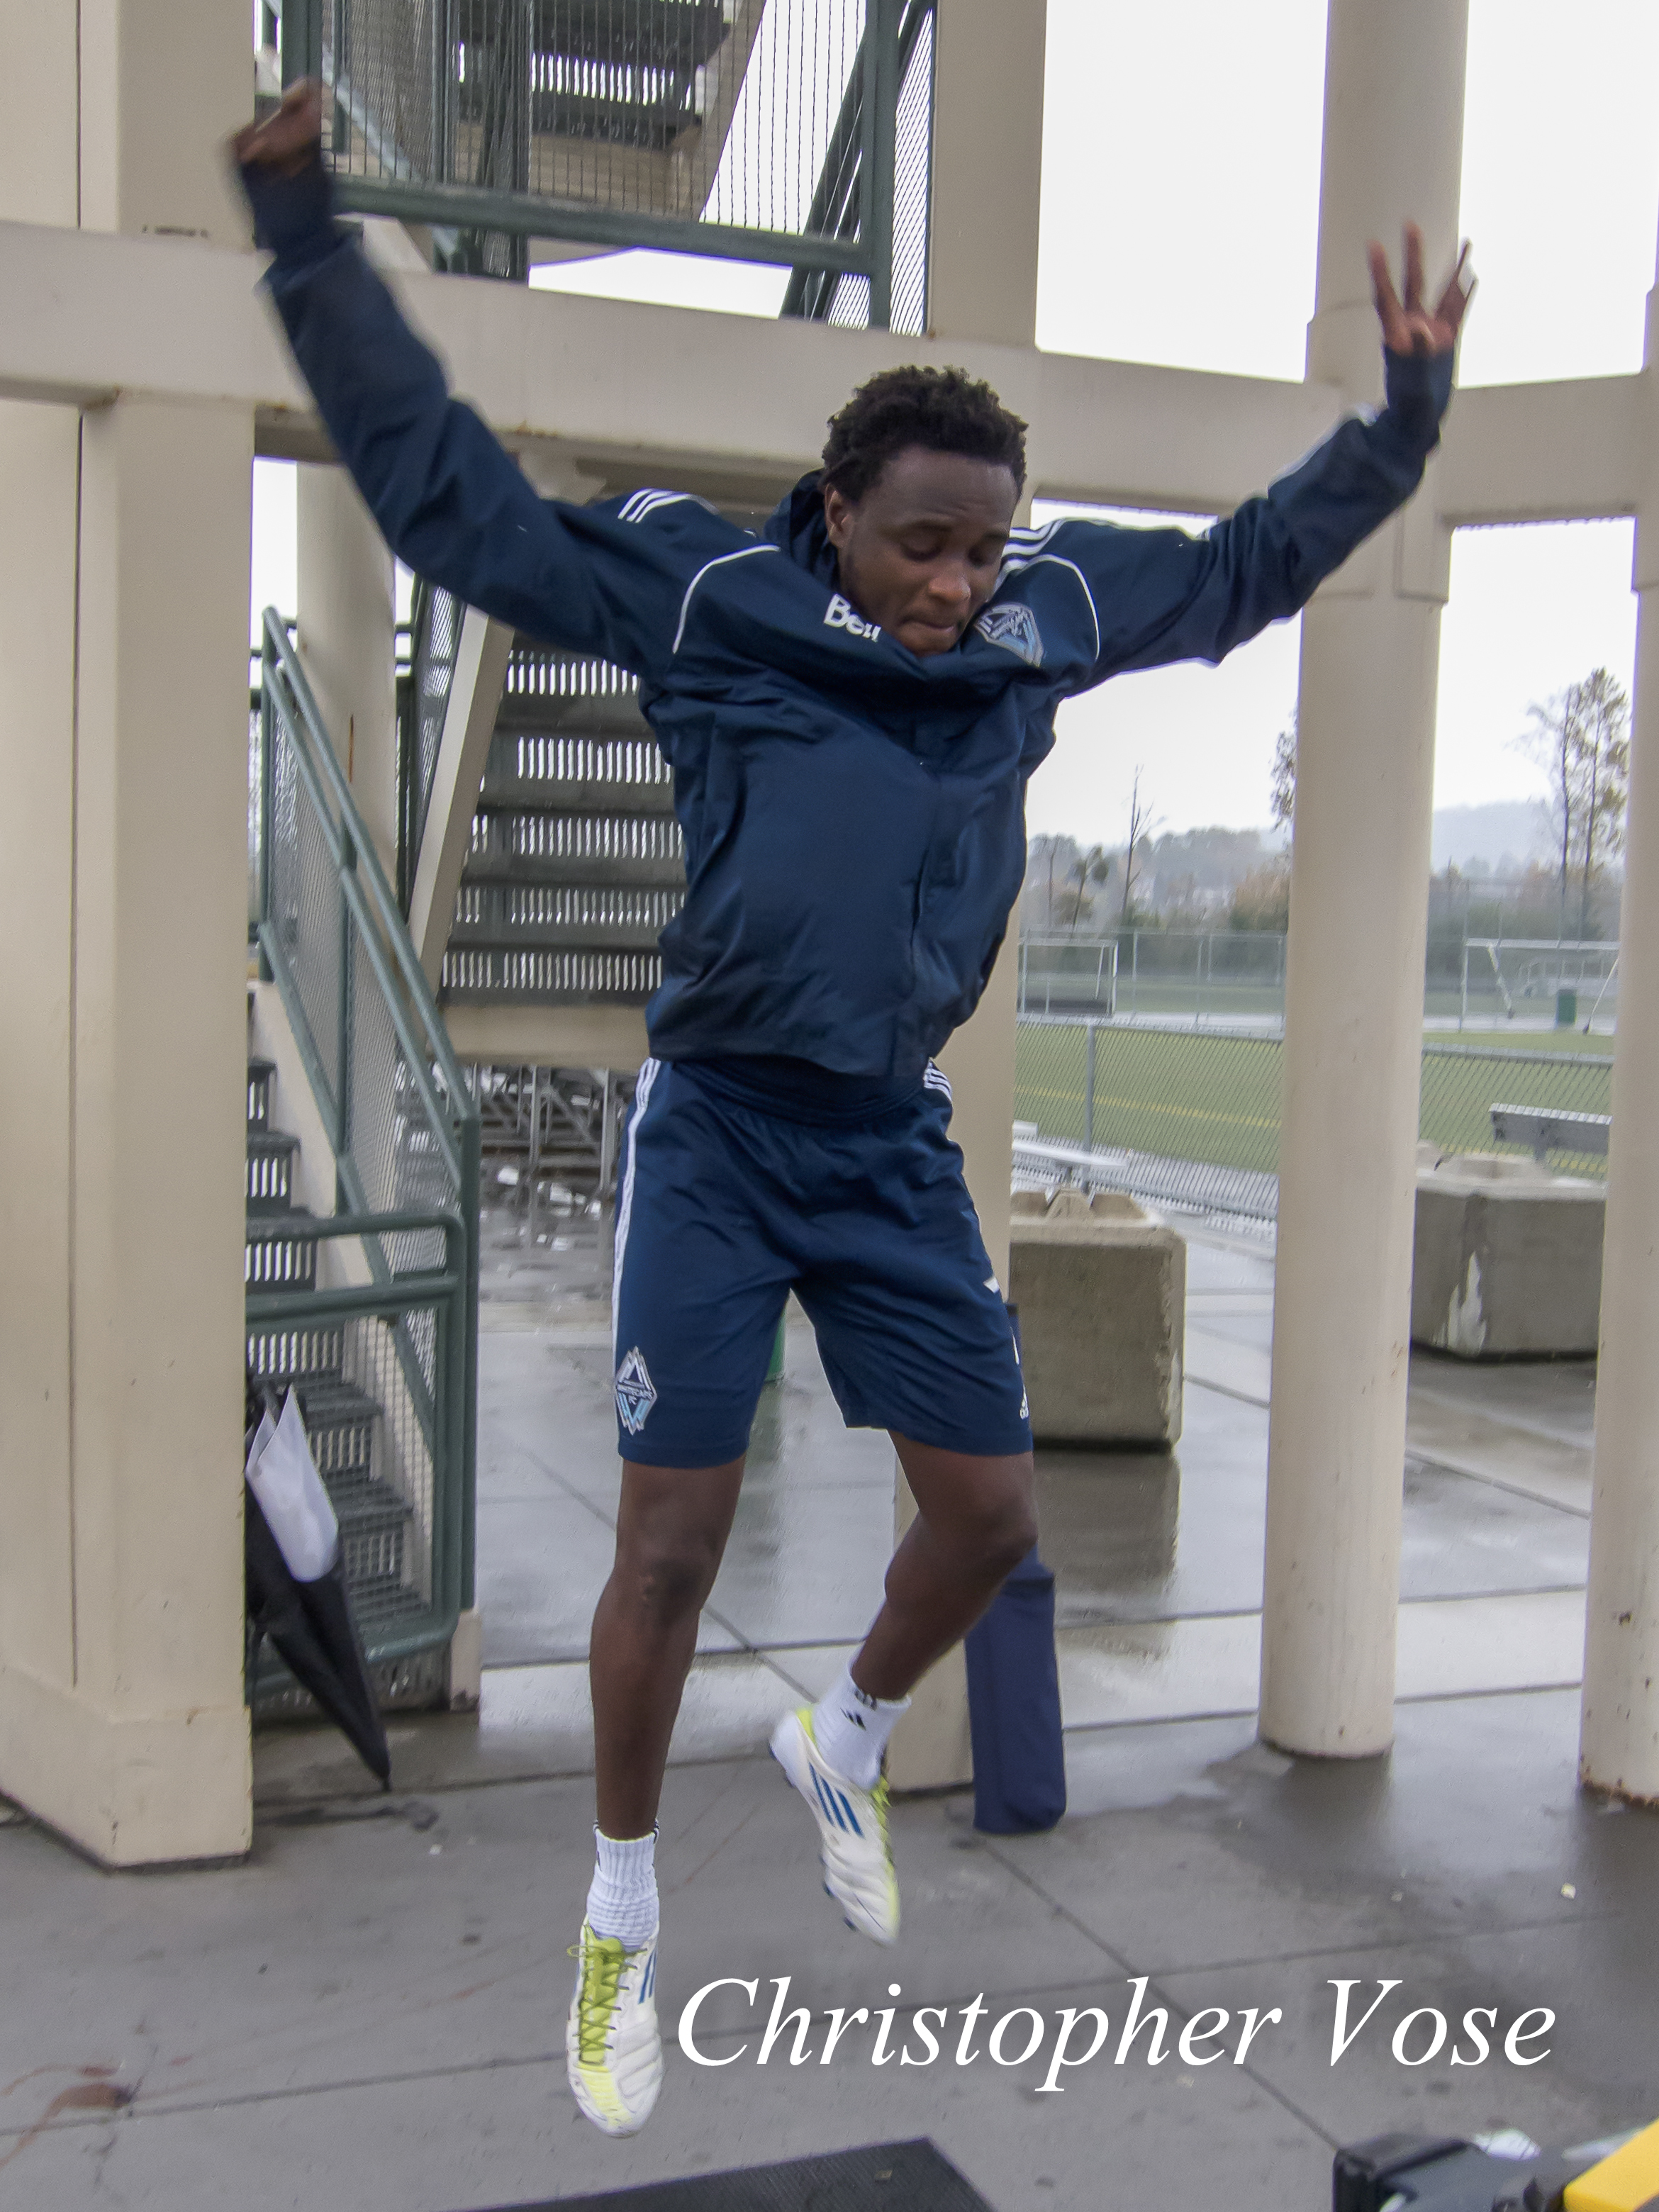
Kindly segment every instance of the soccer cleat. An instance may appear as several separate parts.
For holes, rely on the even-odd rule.
[[[661,2086],[663,2058],[654,2000],[657,1945],[655,1936],[638,1949],[627,1952],[619,1938],[598,1936],[585,1919],[579,1944],[569,1952],[580,1961],[567,2025],[568,2075],[574,2095],[585,2115],[605,2133],[620,2137],[638,2132],[651,2112]]]
[[[864,1790],[832,1771],[823,1761],[813,1737],[811,1707],[803,1706],[781,1718],[770,1740],[770,1752],[813,1812],[818,1824],[825,1888],[841,1906],[850,1927],[887,1945],[896,1942],[899,1926],[899,1899],[888,1833],[888,1791],[884,1777],[878,1778],[872,1790]]]

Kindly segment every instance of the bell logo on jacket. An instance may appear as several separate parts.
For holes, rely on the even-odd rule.
[[[858,615],[849,601],[839,593],[831,595],[830,605],[823,618],[825,626],[846,629],[851,635],[873,641],[881,635],[880,626],[868,622]]]

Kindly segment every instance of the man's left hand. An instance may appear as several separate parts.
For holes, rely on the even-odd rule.
[[[1399,355],[1435,356],[1452,351],[1475,286],[1472,273],[1465,276],[1470,247],[1464,242],[1454,270],[1435,307],[1425,307],[1423,297],[1423,242],[1420,229],[1408,222],[1404,230],[1404,299],[1395,292],[1385,249],[1375,240],[1366,247],[1375,302],[1386,348]]]

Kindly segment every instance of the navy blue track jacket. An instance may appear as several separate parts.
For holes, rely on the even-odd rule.
[[[663,1060],[781,1056],[862,1079],[912,1079],[976,1006],[1024,880],[1024,787],[1052,746],[1057,703],[1119,672],[1195,658],[1210,662],[1304,605],[1318,584],[1415,489],[1450,392],[1452,359],[1387,356],[1387,407],[1372,420],[1348,419],[1290,472],[1202,535],[1066,520],[1012,533],[994,596],[956,647],[921,659],[860,617],[840,593],[816,475],[805,477],[757,537],[690,495],[648,490],[588,507],[541,499],[475,412],[449,397],[441,372],[357,246],[334,222],[319,167],[288,180],[244,172],[261,243],[276,249],[267,283],[327,429],[391,546],[411,569],[533,637],[620,664],[640,677],[641,705],[672,769],[689,882],[684,908],[663,934],[664,981],[647,1012],[653,1054]]]

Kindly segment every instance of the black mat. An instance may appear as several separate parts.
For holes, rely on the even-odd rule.
[[[498,2208],[498,2212],[611,2212],[611,2208],[626,2208],[626,2212],[995,2212],[927,2140],[921,2140],[866,2147],[777,2164],[513,2208]]]

